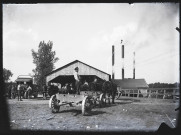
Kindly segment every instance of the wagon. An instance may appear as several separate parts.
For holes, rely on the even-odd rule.
[[[98,105],[100,107],[101,107],[106,104],[106,102],[107,100],[110,105],[110,99],[112,99],[113,104],[114,102],[114,94],[115,88],[118,88],[113,83],[109,81],[105,81],[104,83],[98,83],[92,82],[88,85],[84,87],[84,85],[82,85],[80,93],[80,95],[74,94],[61,94],[59,93],[52,95],[49,101],[49,109],[50,107],[53,113],[54,113],[58,112],[61,106],[66,105],[70,105],[70,107],[75,106],[82,106],[82,114],[85,115],[91,112],[92,108],[93,108]]]
[[[52,95],[49,101],[49,108],[51,108],[52,112],[53,113],[57,113],[59,111],[60,107],[65,105],[69,105],[70,107],[81,106],[82,110],[82,114],[85,115],[89,114],[94,106],[95,106],[95,101],[97,101],[93,98],[95,98],[94,92],[86,91],[81,91],[80,95],[74,94],[60,94],[58,93],[54,95]],[[102,97],[104,96],[102,95],[100,95],[100,100],[98,100],[99,102],[103,101]]]
[[[80,95],[76,94],[60,94],[58,93],[54,95],[52,95],[49,101],[49,108],[51,108],[53,114],[59,111],[60,107],[65,105],[69,105],[70,107],[81,106],[82,110],[82,115],[86,115],[90,113],[93,107],[94,108],[98,103],[101,107],[104,101],[104,95],[102,93],[93,91],[82,91],[81,90]]]

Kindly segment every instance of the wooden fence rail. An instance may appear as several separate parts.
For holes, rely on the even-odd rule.
[[[172,99],[179,97],[180,93],[179,88],[156,88],[140,89],[122,89],[118,88],[119,91],[121,91],[121,96],[135,97],[139,97],[154,98],[169,99],[167,98]]]

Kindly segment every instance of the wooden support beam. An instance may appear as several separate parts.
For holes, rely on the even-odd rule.
[[[163,99],[165,99],[166,94],[166,90],[164,89]]]
[[[158,90],[156,90],[156,100],[158,97]]]
[[[137,95],[137,99],[139,96],[139,90],[138,88]]]

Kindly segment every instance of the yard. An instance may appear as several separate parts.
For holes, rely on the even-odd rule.
[[[92,110],[91,115],[87,116],[82,116],[81,111],[81,107],[72,107],[66,106],[60,107],[60,112],[53,114],[48,106],[48,100],[42,100],[41,98],[33,99],[25,99],[22,101],[17,101],[17,99],[8,99],[8,104],[10,120],[10,125],[11,129],[26,130],[26,129],[31,130],[47,130],[70,131],[131,131],[156,131],[159,127],[162,122],[166,122],[165,123],[172,128],[177,127],[178,111],[174,111],[179,106],[178,102],[174,103],[172,99],[167,99],[137,98],[121,97],[115,101],[115,104],[107,105],[101,109],[97,107]]]

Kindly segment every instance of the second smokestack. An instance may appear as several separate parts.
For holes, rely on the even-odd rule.
[[[133,79],[135,79],[135,52],[133,52]]]
[[[114,73],[115,75],[114,70],[114,57],[115,53],[114,49],[114,45],[112,45],[112,79],[114,79]]]
[[[122,79],[124,79],[124,45],[122,45]]]

